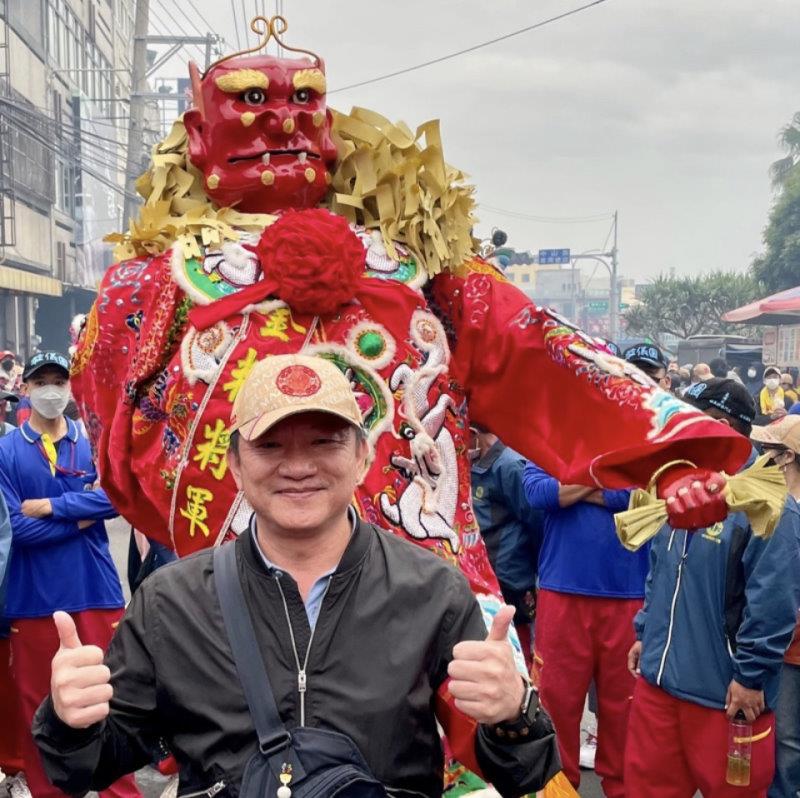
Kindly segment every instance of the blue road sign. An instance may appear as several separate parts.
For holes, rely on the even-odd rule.
[[[542,249],[544,250],[539,250],[538,257],[539,264],[566,264],[570,263],[570,249]]]

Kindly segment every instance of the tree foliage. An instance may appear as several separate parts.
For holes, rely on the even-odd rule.
[[[771,211],[764,233],[765,252],[753,261],[751,270],[753,275],[762,285],[765,293],[772,293],[800,285],[800,167],[796,166],[786,177],[776,201]]]
[[[786,153],[784,157],[774,162],[769,169],[774,188],[782,188],[792,174],[800,171],[800,112],[797,112],[790,123],[781,130],[778,139],[779,143]]]
[[[624,314],[629,334],[647,336],[657,341],[665,333],[684,339],[694,335],[707,334],[738,333],[742,328],[721,321],[721,314],[755,300],[760,295],[757,283],[751,275],[732,272],[716,271],[702,276],[674,277],[661,275],[644,289],[641,303],[628,309]]]

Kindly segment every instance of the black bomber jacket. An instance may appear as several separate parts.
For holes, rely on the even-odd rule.
[[[396,795],[441,796],[443,755],[433,709],[436,692],[445,677],[455,643],[487,636],[479,606],[459,570],[424,549],[360,521],[330,582],[317,622],[307,667],[306,724],[346,734],[356,743],[374,774]],[[122,775],[148,764],[158,738],[164,738],[181,767],[179,795],[208,793],[236,797],[246,763],[257,750],[257,741],[226,633],[213,580],[212,551],[204,551],[159,569],[137,591],[105,657],[114,691],[109,718],[85,730],[73,730],[58,720],[48,697],[34,719],[34,734],[47,772],[56,786],[71,794],[104,789]],[[277,579],[284,592],[298,650],[305,653],[311,631],[297,585],[288,574],[268,570],[249,533],[236,540],[238,573],[282,720],[289,729],[300,724],[297,669]],[[476,733],[476,755],[485,775],[505,797],[537,791],[560,768],[551,721],[543,711],[525,742],[502,741],[483,726]]]

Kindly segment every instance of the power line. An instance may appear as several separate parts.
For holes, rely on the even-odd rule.
[[[244,32],[243,35],[244,48],[247,48],[247,40],[249,27],[248,25],[247,14],[245,4],[245,0],[241,0],[242,20],[242,24]]]
[[[236,7],[235,0],[230,0],[234,26],[234,30],[236,38],[237,46],[237,50],[241,50],[241,43],[239,29],[237,20]]]
[[[51,124],[55,127],[56,124],[50,115],[50,109],[26,103],[16,103],[12,99],[0,96],[0,103],[7,106],[15,111],[22,111],[28,117],[28,121],[39,123]],[[77,127],[63,120],[60,125],[72,133],[77,133],[83,136],[87,136],[104,142],[108,142],[120,147],[125,147],[124,143],[102,136],[82,127]],[[45,115],[45,119],[35,119],[35,110]],[[88,121],[94,121],[84,117],[80,117]]]
[[[187,0],[189,4],[196,14],[197,14],[201,21],[206,27],[208,32],[213,32],[214,28],[203,15],[192,0]]]
[[[182,23],[179,23],[167,8],[162,0],[157,0],[165,15],[171,18],[172,23],[177,27],[178,33],[182,36],[190,36]],[[190,44],[183,47],[195,47],[200,56],[201,63],[205,61],[205,56],[204,52],[199,45]],[[158,31],[165,35],[174,35],[175,31]],[[202,36],[206,35],[201,31],[192,23],[197,33]],[[185,12],[183,12],[179,4],[177,4],[180,11],[186,16]],[[184,57],[184,61],[188,67],[188,60]],[[178,50],[177,56],[181,57],[181,52]]]
[[[39,136],[33,129],[29,128],[22,131],[27,136],[55,155],[75,161],[74,153],[66,152],[57,148],[44,138]],[[128,195],[124,188],[114,183],[102,175],[85,166],[81,165],[82,170],[122,196],[129,196],[138,201],[140,198],[136,195]]]
[[[606,2],[606,0],[593,0],[593,1],[571,10],[492,39],[461,50],[405,68],[369,79],[331,90],[328,94],[340,92],[396,77],[414,71],[484,48],[508,39],[540,28]]]
[[[504,216],[546,224],[580,224],[597,222],[606,220],[610,218],[610,214],[606,213],[579,217],[551,217],[528,214],[520,212],[508,210],[481,203],[479,208]]]

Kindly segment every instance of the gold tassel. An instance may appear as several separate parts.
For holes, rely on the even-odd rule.
[[[745,512],[756,536],[767,538],[772,535],[782,514],[788,492],[783,474],[778,467],[766,465],[770,457],[762,456],[749,468],[737,474],[727,478],[724,494],[730,512]],[[630,551],[635,551],[656,535],[668,519],[665,500],[657,498],[655,486],[652,482],[648,490],[636,490],[632,492],[628,510],[617,514],[615,520],[617,534],[623,546]]]

